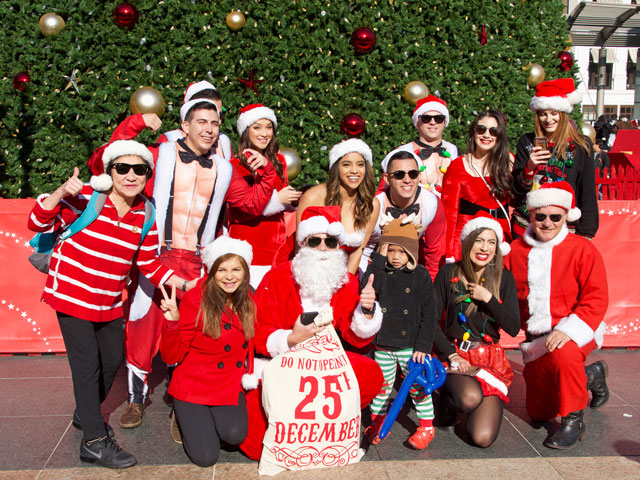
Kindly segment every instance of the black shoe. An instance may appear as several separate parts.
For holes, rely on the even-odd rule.
[[[97,464],[107,468],[118,469],[128,468],[138,463],[135,457],[118,446],[118,445],[110,436],[105,436],[100,438],[88,441],[82,441],[80,449],[80,460]]]
[[[451,432],[455,430],[455,424],[457,420],[457,412],[452,408],[447,399],[440,395],[438,404],[438,408],[435,419],[435,426],[442,431],[446,431]]]
[[[584,368],[587,376],[587,388],[592,392],[592,399],[590,405],[591,408],[598,408],[606,404],[609,399],[610,393],[606,382],[606,378],[608,375],[608,367],[605,361],[598,361]]]
[[[80,421],[77,415],[77,412],[74,412],[74,413],[72,421],[72,426],[78,430],[82,430],[82,425],[81,427]],[[114,438],[114,431],[112,427],[106,422],[105,423],[105,427],[106,433],[110,436],[108,437]]]
[[[583,438],[586,430],[583,418],[584,412],[582,410],[572,412],[565,417],[562,417],[561,425],[560,429],[553,434],[550,438],[544,441],[544,445],[547,447],[557,449],[568,449],[573,447],[577,442]]]

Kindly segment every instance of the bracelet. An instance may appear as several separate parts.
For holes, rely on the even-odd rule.
[[[183,284],[181,289],[182,289],[183,292],[186,292],[187,290],[187,282],[188,284],[187,280],[184,280]]]

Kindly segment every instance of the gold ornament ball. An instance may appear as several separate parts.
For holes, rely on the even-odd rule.
[[[45,37],[54,36],[58,34],[65,26],[65,22],[62,17],[54,13],[47,13],[42,15],[39,21],[39,28],[41,32]]]
[[[529,75],[527,80],[529,87],[533,88],[543,81],[545,77],[545,73],[544,68],[540,65],[536,63],[531,63],[529,70]]]
[[[289,148],[281,148],[280,152],[285,158],[286,164],[287,166],[288,180],[291,181],[297,177],[301,172],[302,168],[302,164],[301,159],[297,151],[293,149]]]
[[[236,11],[232,11],[227,15],[226,19],[226,23],[229,29],[235,32],[240,30],[245,26],[246,22],[244,15],[240,12]]]
[[[131,95],[129,104],[131,112],[135,114],[142,113],[154,113],[160,117],[164,114],[166,104],[160,92],[154,88],[148,87],[142,87],[138,89]]]
[[[404,98],[407,103],[411,105],[415,105],[419,100],[428,96],[429,95],[429,91],[426,85],[419,81],[411,81],[405,86],[403,94]]]
[[[592,142],[595,142],[596,136],[596,131],[594,127],[589,123],[585,121],[582,125],[582,134],[590,138]]]

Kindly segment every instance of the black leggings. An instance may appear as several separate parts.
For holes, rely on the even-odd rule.
[[[504,403],[499,397],[493,395],[485,397],[480,384],[474,377],[460,374],[449,374],[446,379],[443,392],[446,397],[442,399],[447,402],[456,410],[467,414],[466,429],[473,443],[478,446],[484,448],[489,447],[497,438],[501,425]]]
[[[238,405],[216,406],[209,406],[182,401],[174,398],[174,407],[182,434],[184,448],[191,461],[198,466],[207,467],[214,465],[218,459],[221,440],[229,444],[236,445],[240,444],[246,437],[248,429],[248,416],[244,392],[239,392]]]

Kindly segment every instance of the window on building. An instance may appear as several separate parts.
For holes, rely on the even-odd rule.
[[[625,118],[632,119],[633,117],[633,112],[634,106],[632,105],[621,105],[620,108],[620,118],[627,117]]]
[[[596,120],[596,107],[593,105],[582,105],[582,110],[583,120],[586,121],[592,122]]]
[[[589,89],[597,89],[598,71],[598,62],[593,60],[593,58],[590,58],[589,67]],[[612,89],[612,81],[613,63],[606,63],[605,82],[605,89]]]
[[[627,67],[627,79],[626,88],[629,90],[633,90],[635,87],[636,65],[636,63],[632,61],[633,60],[629,57],[628,56]]]
[[[605,105],[604,108],[604,115],[606,119],[614,118],[618,119],[617,111],[618,113],[618,106],[616,105]]]

